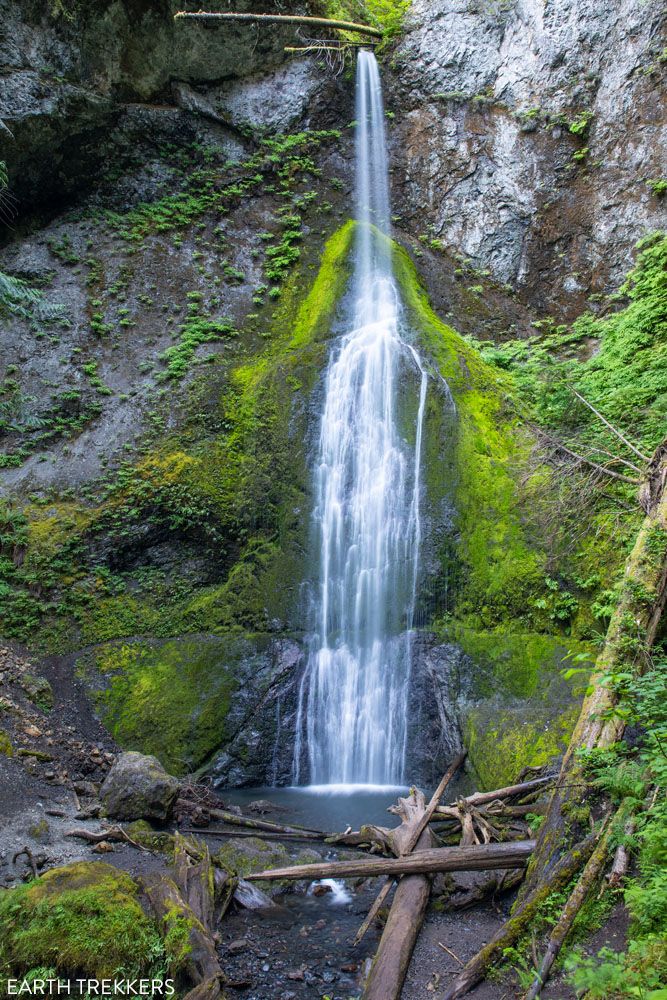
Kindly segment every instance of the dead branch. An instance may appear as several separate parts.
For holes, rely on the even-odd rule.
[[[34,857],[29,847],[25,846],[13,855],[12,864],[16,864],[18,858],[24,855],[26,856],[30,865],[35,880],[38,876],[38,873]]]
[[[213,808],[209,810],[210,817],[231,825],[244,827],[265,832],[289,834],[297,834],[301,839],[320,840],[325,840],[332,835],[327,833],[307,828],[293,827],[287,826],[264,820],[254,819],[221,809]]]
[[[598,842],[564,908],[562,913],[551,934],[548,946],[539,970],[533,983],[527,993],[525,1000],[536,1000],[548,978],[550,971],[571,928],[592,886],[601,872],[606,860],[610,826],[608,815],[600,830]]]
[[[630,442],[624,434],[610,423],[584,396],[571,386],[570,387],[571,392],[606,425],[608,429],[645,463],[649,462],[649,457],[645,455],[634,445]]]
[[[78,828],[65,832],[64,836],[69,837],[74,837],[86,840],[92,843],[98,843],[105,841],[125,842],[139,850],[146,853],[151,853],[148,849],[133,839],[119,826],[112,826],[111,828],[96,832],[83,828]]]
[[[285,15],[242,13],[217,13],[201,11],[197,12],[179,11],[174,15],[174,19],[195,20],[206,22],[220,22],[231,21],[262,24],[303,25],[310,27],[318,27],[355,32],[377,38],[382,39],[383,35],[382,31],[371,26],[343,20],[297,15]]]
[[[560,451],[575,459],[578,463],[582,463],[594,469],[598,472],[609,477],[626,483],[632,485],[637,485],[641,482],[639,479],[627,477],[595,462],[592,459],[585,457],[574,451],[557,439],[548,434],[541,428],[531,423],[530,427],[537,436],[543,439]]]

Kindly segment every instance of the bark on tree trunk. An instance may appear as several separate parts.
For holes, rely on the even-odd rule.
[[[534,841],[529,840],[467,847],[450,847],[425,850],[400,858],[374,858],[346,861],[317,863],[263,871],[245,876],[246,881],[289,879],[298,880],[307,879],[311,880],[332,877],[364,877],[386,875],[424,874],[451,871],[463,871],[520,868],[525,866],[534,847]]]
[[[211,22],[222,22],[227,21],[246,22],[262,24],[291,24],[330,29],[351,31],[381,39],[383,35],[382,31],[371,26],[343,20],[295,15],[278,15],[243,13],[189,12],[180,11],[175,14],[174,18],[179,20],[186,19]]]
[[[649,653],[655,639],[667,596],[667,494],[664,489],[667,466],[666,450],[662,445],[657,453],[659,460],[651,463],[651,480],[644,486],[642,497],[650,497],[650,505],[626,565],[619,601],[611,619],[604,645],[597,659],[580,715],[562,764],[560,775],[549,804],[545,820],[539,832],[536,846],[519,899],[526,898],[548,875],[562,850],[571,842],[567,813],[586,800],[588,784],[577,758],[579,749],[605,748],[618,741],[624,732],[624,721],[613,713],[618,699],[613,688],[602,682],[607,674],[623,671],[642,674],[650,664]]]

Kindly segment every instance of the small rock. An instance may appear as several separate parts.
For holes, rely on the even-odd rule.
[[[325,895],[333,891],[331,886],[327,884],[316,884],[312,890],[312,894],[317,897]]]
[[[33,725],[27,725],[23,730],[26,735],[35,738],[42,736],[42,731],[37,727]]]
[[[232,941],[227,947],[228,953],[235,954],[248,950],[249,946],[249,942],[247,938],[242,938]]]
[[[97,843],[93,849],[93,852],[98,853],[107,853],[115,851],[112,844],[107,841],[101,841]]]
[[[291,981],[297,981],[301,982],[304,981],[304,969],[297,969],[299,970],[294,970],[287,973],[287,978]]]

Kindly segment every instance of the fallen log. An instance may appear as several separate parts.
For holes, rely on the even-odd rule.
[[[254,819],[221,809],[213,808],[209,810],[210,816],[226,823],[264,832],[270,832],[297,835],[303,839],[318,840],[326,840],[331,834],[309,828],[291,827],[264,820]]]
[[[245,876],[247,881],[286,879],[293,880],[353,877],[359,878],[392,875],[426,874],[450,871],[492,870],[502,868],[520,868],[526,865],[534,846],[533,839],[496,844],[488,844],[471,847],[450,847],[421,850],[405,857],[395,858],[366,858],[357,860],[317,863],[263,871]]]
[[[526,995],[525,1000],[536,1000],[548,978],[550,971],[590,889],[600,874],[607,858],[607,852],[610,829],[609,817],[608,815],[599,833],[599,841],[583,870],[580,878],[567,901],[560,917],[552,931],[546,952],[536,977]]]
[[[610,888],[618,888],[622,883],[628,871],[630,859],[630,851],[628,845],[628,841],[633,835],[636,829],[637,821],[635,815],[630,815],[625,822],[623,833],[624,841],[617,846],[608,880]]]
[[[563,888],[580,869],[593,852],[597,837],[590,835],[565,856],[561,858],[551,873],[550,877],[517,906],[511,916],[492,938],[466,965],[442,1000],[458,1000],[482,980],[489,966],[501,958],[505,948],[512,946],[520,935],[529,927],[530,923],[539,907],[550,894]],[[493,845],[496,849],[502,846],[517,846],[515,845]],[[466,849],[481,851],[482,847]]]
[[[431,891],[431,880],[422,874],[406,875],[399,881],[389,914],[363,994],[363,1000],[399,1000],[412,953],[424,919]],[[431,833],[427,830],[420,835],[419,847],[427,847],[431,842]],[[409,855],[409,860],[419,855]]]
[[[198,918],[192,909],[183,898],[176,883],[169,877],[156,872],[142,878],[143,887],[152,909],[157,918],[162,934],[165,938],[176,930],[187,936],[188,946],[183,952],[184,972],[194,987],[209,982],[206,993],[212,1000],[220,994],[219,983],[223,975],[211,934]],[[216,992],[215,982],[210,981],[217,981],[218,987]]]
[[[422,815],[414,825],[407,837],[395,833],[392,839],[393,846],[398,847],[398,854],[409,854],[418,844],[422,835],[430,822],[444,792],[454,776],[466,759],[467,751],[463,751],[452,763],[443,777]],[[388,878],[370,909],[368,914],[358,931],[353,942],[355,946],[361,941],[382,907],[390,891],[394,881],[392,878]],[[432,846],[432,842],[428,842],[424,837],[423,849]]]
[[[413,950],[423,922],[430,895],[431,883],[430,878],[423,874],[406,875],[399,881],[379,945],[364,988],[363,1000],[398,1000]],[[433,837],[428,825],[430,815],[437,802],[435,795],[430,804],[431,809],[427,809],[423,793],[413,788],[407,798],[399,798],[396,806],[392,806],[389,811],[399,814],[402,820],[401,824],[391,835],[391,846],[398,857],[408,856],[413,847],[425,850],[432,847]],[[388,894],[392,880],[389,879],[376,900],[376,907],[384,894]],[[445,778],[441,784],[444,790]]]
[[[235,21],[239,22],[263,24],[301,25],[308,27],[320,27],[329,29],[350,31],[381,39],[383,35],[382,31],[371,26],[349,21],[318,17],[295,15],[276,15],[270,14],[198,12],[179,11],[174,15],[174,19],[184,19],[213,22]]]

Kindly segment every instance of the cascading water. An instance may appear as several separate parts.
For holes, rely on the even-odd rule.
[[[351,327],[333,349],[328,366],[316,464],[314,524],[319,552],[319,586],[315,601],[316,630],[301,691],[295,753],[295,781],[300,781],[302,731],[306,733],[311,784],[398,784],[403,780],[407,732],[406,721],[413,621],[420,541],[420,463],[427,376],[417,351],[401,337],[401,306],[392,272],[387,161],[381,84],[374,54],[360,50],[357,63],[356,110],[357,227]],[[399,411],[400,381],[417,377],[419,403],[407,429]]]

